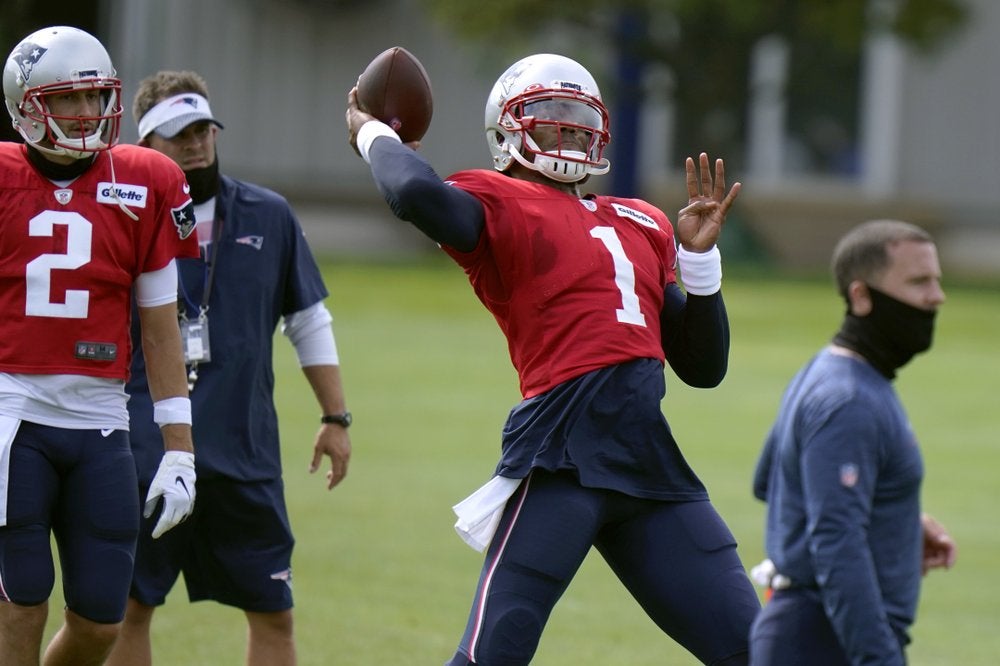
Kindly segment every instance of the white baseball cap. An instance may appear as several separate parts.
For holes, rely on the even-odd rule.
[[[223,129],[223,125],[213,117],[208,100],[200,94],[190,92],[176,95],[163,100],[148,110],[138,123],[138,131],[140,139],[145,139],[152,131],[164,139],[171,139],[192,123],[206,120]]]

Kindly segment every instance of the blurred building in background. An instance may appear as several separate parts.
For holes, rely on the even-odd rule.
[[[224,171],[273,187],[291,199],[319,251],[332,254],[374,255],[418,251],[433,247],[409,227],[392,219],[372,184],[365,165],[347,145],[344,117],[346,94],[368,62],[383,49],[401,44],[420,58],[430,74],[435,94],[434,120],[421,148],[442,175],[465,167],[490,167],[483,132],[483,108],[489,88],[506,65],[529,52],[558,51],[579,59],[595,73],[613,117],[623,101],[615,97],[616,62],[604,44],[575,44],[570,36],[555,34],[516,56],[488,44],[470,45],[430,18],[421,0],[81,0],[64,20],[48,11],[43,17],[24,0],[5,0],[7,48],[34,27],[63,22],[93,30],[108,46],[124,82],[127,117],[122,140],[135,141],[136,132],[129,105],[138,80],[159,69],[195,69],[209,80],[213,110],[226,127],[218,145]],[[733,218],[761,255],[791,269],[824,270],[833,244],[847,227],[873,217],[900,217],[929,227],[937,238],[947,273],[1000,278],[1000,81],[989,73],[1000,70],[1000,2],[969,0],[970,21],[952,41],[930,55],[920,55],[888,35],[870,39],[861,58],[803,74],[780,39],[761,39],[749,60],[743,108],[708,115],[703,121],[724,136],[738,126],[741,142],[726,157],[730,180],[742,180],[745,189]],[[630,167],[636,192],[674,215],[685,199],[681,156],[676,153],[678,111],[684,103],[684,90],[673,90],[671,72],[662,66],[646,68],[639,83],[644,90],[633,128],[640,136],[634,156],[611,155],[613,163]],[[518,26],[503,24],[495,29],[498,43]],[[594,187],[610,187],[611,181],[594,180]],[[19,9],[20,27],[10,18]]]

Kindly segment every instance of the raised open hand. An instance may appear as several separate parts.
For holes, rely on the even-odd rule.
[[[689,199],[687,205],[679,211],[676,228],[678,241],[690,252],[704,252],[709,250],[716,244],[729,209],[741,189],[741,183],[737,182],[726,192],[724,165],[722,158],[715,160],[714,179],[707,154],[701,152],[697,170],[693,158],[688,157],[685,164],[686,172],[686,181]]]

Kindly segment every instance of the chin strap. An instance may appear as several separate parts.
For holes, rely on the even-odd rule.
[[[107,149],[111,174],[111,195],[115,200],[122,211],[134,221],[138,221],[139,219],[138,215],[131,211],[121,199],[117,189],[113,160],[113,156],[110,149]]]
[[[572,150],[560,151],[559,155],[554,155],[541,151],[530,135],[524,132],[524,140],[528,147],[534,154],[534,162],[528,162],[512,144],[508,144],[508,153],[519,163],[527,168],[534,170],[558,182],[571,183],[581,181],[589,175],[604,175],[610,170],[610,161],[603,157],[597,165],[586,163],[586,154],[580,151]]]

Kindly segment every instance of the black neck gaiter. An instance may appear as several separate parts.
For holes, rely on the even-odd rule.
[[[936,311],[925,310],[908,305],[869,286],[873,309],[866,317],[859,317],[848,312],[840,329],[834,337],[833,342],[860,354],[888,379],[894,379],[896,370],[904,365],[915,355],[929,349],[932,343]]]
[[[219,183],[219,161],[217,156],[212,164],[207,167],[185,171],[185,175],[188,183],[191,189],[191,195],[193,203],[197,205],[207,201],[217,194]]]
[[[56,181],[69,181],[83,174],[93,164],[97,154],[76,160],[68,164],[56,163],[46,158],[42,153],[29,144],[27,150],[28,159],[35,168],[46,178]]]

